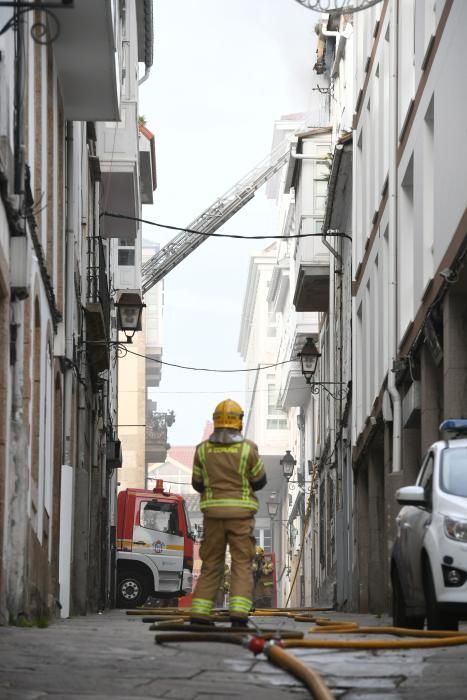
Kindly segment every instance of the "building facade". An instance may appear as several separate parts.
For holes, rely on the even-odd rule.
[[[463,40],[467,8],[459,1],[385,0],[351,15],[323,14],[315,25],[320,92],[329,96],[328,111],[316,108],[308,113],[324,120],[298,130],[291,144],[291,155],[278,189],[278,232],[283,234],[267,297],[269,308],[279,314],[280,347],[275,361],[291,361],[277,368],[278,406],[288,411],[287,444],[295,463],[287,492],[281,499],[281,521],[287,521],[283,550],[290,555],[290,603],[331,604],[341,608],[379,613],[390,609],[391,584],[390,558],[398,510],[395,489],[414,482],[425,450],[437,438],[441,420],[465,415],[465,273],[467,199],[461,171],[464,149],[462,118],[467,96],[462,77],[466,49]],[[298,357],[307,336],[313,339],[318,355],[316,368],[307,385]],[[292,234],[315,234],[298,240],[286,239]],[[305,426],[302,438],[294,425]],[[298,492],[289,485],[299,481]]]
[[[0,617],[3,622],[61,614],[65,617],[103,608],[111,603],[113,591],[112,543],[115,532],[116,471],[119,461],[116,349],[109,344],[117,339],[114,254],[121,231],[110,231],[102,215],[115,202],[113,188],[120,189],[121,171],[116,157],[122,114],[127,128],[138,134],[137,113],[125,113],[125,98],[130,80],[137,95],[138,63],[148,70],[152,60],[152,3],[138,0],[92,2],[81,0],[68,7],[20,12],[19,8],[0,8],[0,28],[9,27],[0,37],[0,274],[2,337],[0,348],[0,532]],[[139,211],[139,159],[136,147],[133,186],[117,204]],[[115,138],[115,148],[109,147],[109,138]]]
[[[438,427],[443,418],[464,417],[466,369],[463,347],[466,305],[463,263],[466,247],[466,194],[460,170],[466,148],[462,115],[467,98],[461,68],[467,56],[462,32],[467,25],[466,4],[455,1],[429,3],[391,0],[355,17],[355,75],[353,243],[354,366],[353,435],[359,541],[358,577],[360,582],[359,608],[374,611],[387,609],[390,593],[389,555],[395,533],[396,487],[414,482],[425,450],[439,436]]]

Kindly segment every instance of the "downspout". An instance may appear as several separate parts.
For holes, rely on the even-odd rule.
[[[142,85],[149,77],[151,69],[151,66],[146,65],[144,75],[138,81],[138,86]]]
[[[332,234],[333,230],[328,228],[330,224],[332,208],[332,202],[334,201],[335,191],[341,159],[344,151],[344,145],[338,143],[335,147],[335,151],[330,179],[328,189],[327,201],[331,204],[331,206],[326,208],[326,216],[323,223],[321,240],[323,244],[331,253],[339,263],[340,267],[342,267],[342,259],[339,253],[330,244],[326,239],[326,235]]]
[[[72,429],[73,399],[73,331],[74,265],[74,246],[73,213],[74,208],[73,139],[73,122],[66,122],[66,200],[65,223],[66,236],[65,271],[65,315],[64,324],[65,342],[63,362],[64,382],[63,419],[63,454],[61,478],[60,511],[59,577],[60,593],[60,614],[62,618],[68,618],[71,610],[71,565],[72,559],[74,482]]]
[[[24,33],[23,22],[21,18],[19,7],[16,7],[14,11],[16,31],[15,62],[14,75],[14,190],[15,194],[24,194],[24,126],[23,105],[24,79],[23,51]]]
[[[72,403],[73,381],[73,322],[74,268],[74,242],[73,219],[74,197],[73,148],[74,143],[73,132],[73,122],[69,121],[66,124],[66,277],[66,298],[65,305],[66,309],[64,322],[65,326],[65,381],[64,414],[64,445],[63,464],[72,466]]]
[[[326,17],[326,18],[322,20],[321,25],[321,30],[320,32],[322,36],[334,38],[337,40],[337,38],[340,34],[340,32],[336,31],[330,31],[325,28],[326,27],[329,20],[329,16]]]
[[[149,78],[150,72],[153,62],[154,41],[153,34],[153,4],[152,0],[144,0],[145,30],[145,72],[142,78],[138,82],[138,87]]]
[[[391,352],[391,366],[388,373],[388,390],[392,400],[393,408],[393,433],[392,472],[401,472],[401,430],[402,424],[401,397],[396,385],[396,378],[393,369],[394,363],[397,358],[398,311],[397,307],[398,299],[397,291],[398,285],[397,256],[398,252],[397,239],[397,160],[398,86],[397,82],[398,60],[398,0],[394,0],[391,6],[390,33],[390,97],[389,102],[392,107],[389,114],[389,155],[388,192],[389,220],[389,256],[388,303],[389,341]]]

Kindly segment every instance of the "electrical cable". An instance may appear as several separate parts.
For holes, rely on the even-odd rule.
[[[239,369],[219,369],[196,367],[182,365],[174,363],[171,363],[157,359],[156,358],[132,351],[125,347],[126,352],[144,359],[156,362],[159,364],[187,370],[196,371],[211,372],[228,373],[249,372],[273,368],[295,361],[294,359],[287,360],[277,363],[266,365],[260,367]]]
[[[232,389],[221,391],[215,390],[211,391],[207,390],[199,391],[160,391],[158,387],[154,391],[154,396],[165,395],[183,395],[187,394],[200,395],[206,395],[217,394],[221,395],[240,394],[249,394],[254,393],[254,390],[240,389]],[[141,393],[142,389],[125,389],[120,391],[123,393]],[[257,393],[268,393],[271,391],[267,389],[257,390]]]
[[[231,234],[223,234],[212,232],[209,233],[193,229],[160,223],[149,220],[122,214],[118,214],[113,212],[104,211],[100,213],[100,217],[105,216],[122,219],[135,221],[157,227],[191,234],[195,234],[206,237],[228,238],[250,240],[263,240],[276,239],[285,240],[297,238],[322,237],[328,234],[322,232],[318,233],[282,235],[253,235]],[[345,237],[352,241],[352,237],[343,232],[333,232],[331,235],[338,237]]]

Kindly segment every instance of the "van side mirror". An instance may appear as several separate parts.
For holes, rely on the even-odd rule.
[[[396,499],[399,504],[404,506],[409,505],[423,507],[427,507],[427,502],[424,488],[421,486],[417,486],[406,486],[401,488],[396,491]]]

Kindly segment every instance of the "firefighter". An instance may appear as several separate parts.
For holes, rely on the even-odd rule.
[[[243,411],[235,401],[228,399],[218,404],[213,414],[214,430],[209,439],[199,444],[195,451],[192,478],[193,488],[201,494],[200,507],[204,516],[204,536],[200,547],[201,571],[192,599],[191,618],[192,623],[210,624],[209,618],[224,572],[226,546],[229,545],[231,564],[229,611],[232,625],[247,626],[249,612],[253,606],[252,598],[253,582],[252,565],[256,552],[256,542],[254,537],[255,515],[259,504],[254,492],[264,487],[267,482],[263,463],[259,456],[257,445],[242,436]]]

